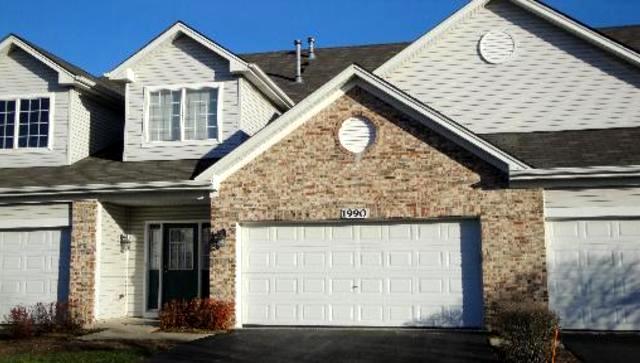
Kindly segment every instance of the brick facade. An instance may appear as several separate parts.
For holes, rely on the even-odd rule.
[[[497,303],[511,300],[547,302],[543,200],[542,189],[510,189],[502,173],[477,157],[395,110],[390,106],[359,88],[350,91],[223,182],[216,197],[212,199],[212,225],[227,231],[227,245],[214,253],[211,274],[211,289],[213,297],[234,300],[236,223],[251,221],[317,221],[338,219],[340,208],[358,206],[369,208],[372,219],[400,218],[405,220],[450,217],[470,217],[478,219],[481,226],[485,320],[490,325]],[[340,146],[336,135],[343,120],[355,115],[365,116],[376,126],[377,140],[363,155],[355,156]]]
[[[97,200],[79,200],[72,203],[72,225],[70,255],[70,273],[69,302],[74,318],[87,325],[92,324],[94,319],[95,295],[95,272],[96,266],[97,232],[100,205]]]

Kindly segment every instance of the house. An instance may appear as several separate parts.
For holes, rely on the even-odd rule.
[[[0,42],[0,272],[0,315],[18,303],[67,300],[85,322],[131,316],[156,316],[164,301],[208,295],[236,303],[235,325],[261,325],[490,327],[500,304],[511,301],[544,303],[560,314],[564,328],[607,330],[640,330],[640,146],[640,55],[637,51],[640,26],[595,30],[535,0],[474,0],[412,43],[304,49],[298,41],[296,51],[238,55],[181,22],[174,24],[103,77],[95,77],[14,34]]]

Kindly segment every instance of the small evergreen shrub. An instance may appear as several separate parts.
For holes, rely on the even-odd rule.
[[[496,331],[504,342],[500,347],[503,361],[508,362],[515,362],[542,363],[551,362],[556,345],[556,332],[559,327],[558,317],[545,306],[533,304],[511,304],[499,310],[497,317]]]

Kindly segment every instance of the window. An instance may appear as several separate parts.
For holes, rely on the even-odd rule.
[[[50,131],[50,97],[38,97],[36,98],[20,98],[8,100],[0,100],[0,149],[31,148],[45,148],[49,147]]]
[[[194,254],[193,247],[194,237],[192,228],[171,228],[169,231],[169,240],[168,242],[169,246],[168,250],[169,256],[168,260],[169,266],[168,265],[169,270],[192,270],[194,262]]]
[[[10,149],[14,147],[15,125],[15,105],[16,101],[0,101],[0,149]]]
[[[151,89],[148,93],[147,137],[149,142],[183,141],[196,141],[217,139],[219,134],[221,86],[216,84],[209,84],[201,87],[169,87],[161,89]]]

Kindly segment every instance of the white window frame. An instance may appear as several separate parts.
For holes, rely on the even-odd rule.
[[[28,94],[0,96],[0,101],[15,101],[16,105],[15,104],[14,135],[13,148],[5,149],[0,149],[0,153],[14,153],[18,152],[39,153],[47,153],[53,150],[53,135],[54,125],[55,93],[35,93],[33,94]],[[20,104],[23,99],[33,99],[36,98],[49,98],[49,112],[48,123],[49,127],[48,134],[48,142],[46,147],[19,147],[18,145],[20,113]]]
[[[144,138],[142,147],[151,147],[161,145],[210,145],[212,141],[222,142],[223,124],[223,82],[207,82],[205,83],[177,84],[175,85],[149,86],[144,88],[144,111],[143,132]],[[206,88],[214,88],[218,90],[217,111],[216,109],[217,123],[217,138],[201,140],[187,140],[184,136],[186,113],[186,90],[200,90]],[[162,90],[181,91],[180,118],[180,139],[173,141],[150,141],[149,115],[150,111],[150,93]]]

